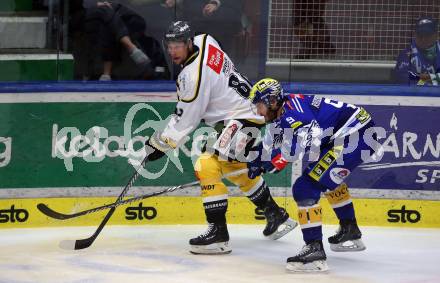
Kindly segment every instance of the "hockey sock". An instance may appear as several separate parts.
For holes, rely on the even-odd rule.
[[[272,198],[270,194],[270,191],[268,187],[265,183],[263,179],[261,179],[261,182],[259,182],[252,188],[249,191],[245,192],[246,196],[259,208],[264,210],[264,208],[269,206],[272,207],[278,207],[278,206]]]
[[[226,214],[228,203],[227,198],[222,198],[222,196],[220,196],[215,199],[217,197],[210,197],[204,198],[203,203],[205,211],[206,217],[208,223],[225,224],[226,222]]]
[[[318,204],[310,206],[298,206],[298,218],[300,226],[302,230],[304,240],[307,244],[313,241],[318,240],[322,240],[322,207]]]
[[[336,214],[339,219],[355,219],[355,214],[353,204],[346,184],[342,182],[342,184],[332,191],[324,193],[325,195]]]

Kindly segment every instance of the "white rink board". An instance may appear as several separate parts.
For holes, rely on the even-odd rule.
[[[229,225],[233,253],[228,255],[214,256],[191,255],[188,251],[187,240],[202,231],[207,227],[190,225],[178,226],[154,226],[132,227],[115,226],[107,227],[91,248],[79,251],[65,251],[57,247],[60,240],[88,237],[96,227],[20,229],[10,229],[0,230],[0,283],[29,282],[163,282],[253,282],[286,282],[335,283],[354,282],[413,283],[417,282],[430,283],[440,283],[440,269],[438,263],[440,259],[440,229],[413,229],[362,227],[367,250],[359,253],[335,253],[330,251],[326,243],[326,248],[330,270],[329,274],[292,274],[285,271],[285,260],[301,248],[303,244],[300,231],[296,229],[285,237],[277,241],[265,240],[261,234],[263,226],[249,225]],[[336,226],[324,226],[324,238],[334,233]]]

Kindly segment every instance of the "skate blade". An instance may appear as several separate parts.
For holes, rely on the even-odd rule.
[[[228,242],[218,242],[220,243],[215,243],[208,245],[191,245],[190,253],[195,254],[204,254],[208,255],[221,254],[226,254],[231,253],[232,249],[231,248],[228,244]]]
[[[290,218],[289,218],[284,222],[283,222],[273,234],[266,236],[268,238],[272,240],[276,240],[282,237],[294,229],[298,224],[296,221]]]
[[[360,238],[356,240],[350,240],[342,243],[336,244],[330,244],[330,247],[332,251],[339,252],[349,252],[362,251],[366,249],[366,247]]]
[[[325,260],[319,260],[312,262],[308,263],[294,262],[288,262],[286,266],[286,270],[289,272],[298,273],[309,273],[328,272],[329,268]]]

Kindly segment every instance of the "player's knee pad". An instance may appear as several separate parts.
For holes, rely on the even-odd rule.
[[[344,182],[335,189],[330,191],[329,191],[324,194],[332,207],[333,208],[337,208],[342,207],[348,204],[352,203],[351,197],[347,186]]]
[[[321,185],[313,180],[308,176],[304,174],[297,179],[292,187],[292,193],[293,197],[297,203],[298,203],[304,200],[309,200],[311,199],[315,201],[314,203],[317,203],[320,198],[321,190]]]

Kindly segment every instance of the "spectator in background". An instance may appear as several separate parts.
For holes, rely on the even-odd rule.
[[[146,25],[144,19],[133,11],[123,5],[106,1],[100,2],[86,0],[83,4],[86,9],[85,18],[85,30],[88,35],[90,40],[96,42],[101,53],[103,62],[103,70],[99,80],[104,81],[110,81],[114,62],[119,60],[122,52],[121,48],[125,49],[131,59],[143,73],[141,78],[146,79],[167,78],[167,69],[165,60],[159,44],[153,38],[144,36]]]
[[[181,2],[184,0],[137,0],[133,2],[132,3],[137,7],[137,11],[141,12],[147,24],[148,28],[148,32],[158,41],[162,41],[164,35],[170,23],[176,19],[181,18]]]
[[[242,30],[242,25],[241,20],[243,7],[242,0],[183,0],[182,7],[183,19],[191,23],[191,25],[196,32],[201,33],[206,33],[212,35],[221,45],[223,50],[227,53],[233,55],[234,43],[234,39]]]
[[[427,17],[423,17],[417,20],[415,28],[415,37],[409,46],[399,54],[394,71],[394,75],[397,82],[402,83],[407,83],[411,85],[440,85],[440,44],[438,40],[438,21]]]
[[[300,42],[301,48],[296,56],[296,59],[313,59],[320,55],[331,54],[335,54],[335,47],[330,41],[329,31],[324,19],[326,4],[329,0],[317,0],[313,1],[295,0],[293,3],[293,9],[292,14],[293,16],[294,34]]]

